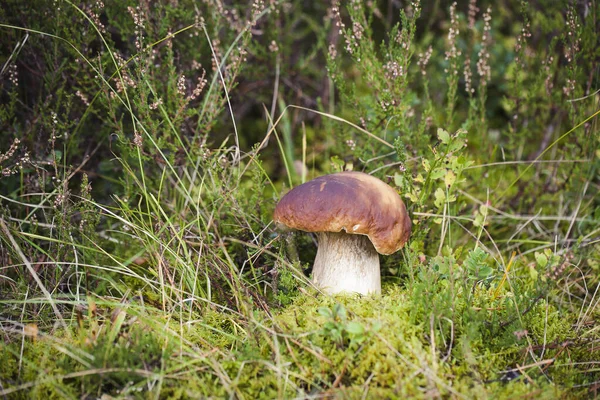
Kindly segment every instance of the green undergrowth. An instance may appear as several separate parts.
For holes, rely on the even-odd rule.
[[[86,308],[77,310],[75,327],[57,336],[35,335],[7,347],[2,354],[2,382],[20,380],[35,383],[27,396],[55,398],[85,396],[139,396],[143,391],[173,398],[237,396],[247,398],[265,398],[307,396],[318,393],[344,398],[377,397],[435,397],[439,396],[498,397],[538,393],[540,398],[573,397],[578,391],[560,389],[582,381],[581,371],[568,366],[573,359],[592,361],[598,357],[598,351],[585,350],[589,343],[570,328],[576,321],[563,317],[555,307],[543,300],[532,305],[517,323],[508,302],[494,300],[493,290],[479,289],[470,299],[459,289],[452,300],[452,318],[438,318],[446,297],[444,282],[433,284],[419,280],[412,289],[387,284],[381,296],[344,296],[326,297],[308,293],[297,296],[289,306],[268,314],[255,310],[249,320],[224,311],[214,310],[205,312],[200,320],[179,320],[176,315],[166,317],[132,299],[129,303],[111,304],[91,301]],[[523,365],[528,353],[538,347],[540,343],[547,343],[545,360],[552,359],[553,363],[541,363],[539,368]],[[530,335],[518,335],[526,329]]]
[[[172,2],[35,0],[27,8],[18,0],[4,0],[0,7],[0,397],[15,398],[521,398],[594,398],[600,386],[600,200],[599,103],[600,19],[596,3],[507,1],[500,4],[478,0],[463,3],[379,1],[307,2],[302,0],[235,2],[178,0]],[[314,177],[343,170],[364,171],[384,181],[402,196],[412,221],[412,236],[402,251],[381,258],[383,289],[382,296],[326,295],[309,283],[318,238],[308,233],[281,232],[271,221],[275,205],[288,190]]]

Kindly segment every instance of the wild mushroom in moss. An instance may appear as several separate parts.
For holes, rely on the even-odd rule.
[[[381,292],[380,266],[378,253],[386,255],[394,253],[404,246],[411,234],[411,222],[403,202],[395,190],[380,180],[367,174],[359,172],[343,172],[322,176],[298,186],[287,193],[277,205],[274,214],[274,221],[293,229],[318,233],[319,244],[313,268],[313,283],[327,293],[354,292],[364,294]]]

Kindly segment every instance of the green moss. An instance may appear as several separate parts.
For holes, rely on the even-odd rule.
[[[331,297],[307,294],[296,297],[290,305],[269,316],[262,313],[254,313],[256,327],[244,337],[242,331],[231,328],[231,315],[205,310],[203,319],[182,331],[185,336],[178,338],[179,322],[160,323],[158,317],[130,310],[115,334],[116,321],[89,320],[70,338],[42,338],[25,341],[22,370],[18,376],[19,343],[10,344],[1,354],[2,368],[0,375],[3,382],[37,382],[28,393],[51,398],[74,395],[84,388],[87,393],[111,393],[147,391],[146,385],[161,376],[160,394],[176,398],[203,396],[235,396],[249,398],[285,398],[314,393],[329,394],[336,398],[358,398],[362,396],[427,398],[435,395],[502,398],[534,394],[541,399],[563,395],[563,387],[574,384],[578,371],[573,368],[547,368],[543,372],[526,364],[536,363],[528,357],[528,343],[514,334],[510,324],[501,335],[500,320],[490,325],[489,311],[476,309],[489,324],[471,324],[472,318],[464,317],[467,307],[459,301],[454,302],[455,323],[450,330],[434,316],[415,324],[410,313],[430,304],[428,298],[415,296],[423,291],[387,285],[382,296],[339,295]],[[539,302],[521,317],[531,343],[549,343],[545,359],[556,357],[556,363],[568,363],[581,356],[551,345],[573,339],[570,327],[573,321],[563,318],[554,306]],[[473,292],[473,305],[487,304],[494,295],[488,289]],[[155,378],[131,372],[136,370],[157,374]],[[439,288],[432,286],[429,295],[436,294]],[[82,373],[80,377],[63,378],[75,373]],[[561,382],[561,387],[554,385],[552,381]]]
[[[0,398],[98,398],[104,395],[123,398],[454,398],[583,397],[597,386],[600,333],[596,291],[600,279],[597,237],[600,215],[597,179],[600,158],[596,119],[578,126],[599,108],[592,88],[598,87],[597,4],[568,7],[557,1],[521,2],[520,7],[483,7],[472,16],[462,3],[455,9],[439,1],[342,2],[339,9],[326,2],[289,1],[223,2],[174,1],[168,2],[90,2],[81,10],[71,2],[33,0],[27,9],[17,0],[1,1],[0,152]],[[316,250],[314,237],[303,233],[287,238],[271,224],[274,205],[289,187],[299,183],[305,166],[308,178],[341,169],[363,170],[384,179],[403,196],[414,224],[407,248],[382,259],[383,292],[382,296],[322,296],[306,285]],[[38,337],[24,336],[21,323],[39,328]],[[491,67],[489,82],[481,71]],[[68,327],[56,319],[57,309]],[[307,106],[311,112],[285,104]]]

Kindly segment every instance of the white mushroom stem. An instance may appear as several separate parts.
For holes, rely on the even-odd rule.
[[[313,268],[313,281],[315,285],[329,294],[341,292],[368,294],[369,293],[381,293],[380,265],[378,253],[367,236],[354,234],[326,232],[320,232],[318,249]]]

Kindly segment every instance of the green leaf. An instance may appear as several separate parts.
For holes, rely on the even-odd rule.
[[[467,270],[472,277],[478,279],[483,279],[488,277],[493,274],[494,271],[487,263],[488,254],[481,248],[479,247],[471,251],[470,250],[468,257],[465,259],[464,264]]]
[[[531,265],[529,268],[529,274],[532,280],[535,281],[538,279],[539,273],[536,269],[534,265]]]
[[[325,307],[319,307],[317,311],[319,315],[320,315],[327,318],[331,318],[333,317],[333,313],[332,312],[329,308]]]
[[[113,342],[116,340],[127,315],[125,311],[121,309],[117,309],[116,313],[113,317],[112,325],[109,332],[108,337],[109,342]]]
[[[330,157],[331,166],[335,172],[340,172],[344,170],[345,161],[337,156],[334,156]]]
[[[493,270],[490,266],[486,265],[484,265],[476,272],[478,272],[477,276],[481,279],[487,278],[493,274]]]
[[[484,222],[484,217],[481,213],[477,213],[473,222],[473,224],[475,227],[479,227],[483,226]]]
[[[337,329],[332,329],[330,332],[331,337],[333,341],[338,342],[342,342],[343,337],[341,331]]]
[[[487,205],[483,204],[479,207],[479,212],[482,216],[486,217],[488,213],[488,209],[489,209]]]
[[[406,193],[405,196],[407,198],[413,202],[416,203],[420,200],[419,199],[414,193]]]
[[[334,317],[336,317],[343,321],[344,320],[346,319],[346,311],[344,307],[340,304],[338,303],[334,305],[333,311]]]
[[[431,173],[431,179],[435,180],[440,179],[444,177],[446,172],[445,168],[435,168]]]
[[[456,180],[456,176],[452,170],[447,170],[444,180],[445,183],[448,188],[452,186]]]
[[[372,324],[371,329],[372,332],[377,332],[381,330],[383,326],[383,325],[380,321],[376,321]]]
[[[397,173],[395,173],[394,178],[394,182],[397,187],[403,187],[405,180],[403,176]]]
[[[450,136],[448,132],[440,128],[438,128],[437,133],[437,135],[439,139],[442,143],[447,144],[450,142]]]
[[[449,149],[450,152],[455,152],[462,149],[462,148],[466,147],[465,145],[465,141],[462,139],[456,139],[450,144]]]
[[[435,199],[434,202],[435,206],[439,208],[443,207],[446,197],[444,190],[441,188],[437,188],[434,194]]]
[[[361,335],[365,333],[365,329],[361,324],[357,322],[352,321],[348,323],[347,323],[345,328],[348,333],[352,335]]]
[[[548,264],[548,260],[547,256],[543,253],[537,252],[534,253],[536,261],[539,266],[543,268]]]
[[[428,172],[430,171],[431,167],[429,160],[425,158],[423,158],[422,161],[422,165],[425,171]]]

